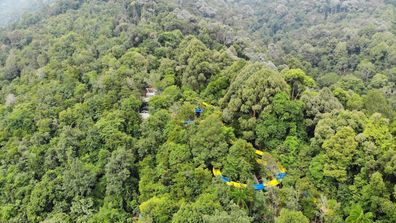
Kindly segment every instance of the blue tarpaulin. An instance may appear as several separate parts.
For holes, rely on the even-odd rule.
[[[253,186],[255,190],[265,190],[265,188],[266,190],[265,185],[261,184],[254,184]]]
[[[226,182],[230,182],[232,180],[230,180],[226,177],[222,176],[221,179]]]
[[[286,173],[279,173],[278,175],[277,173],[276,179],[279,180],[284,179],[284,178],[286,175]]]

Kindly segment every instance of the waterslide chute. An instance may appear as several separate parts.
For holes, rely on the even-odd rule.
[[[265,190],[269,188],[278,186],[282,181],[286,175],[286,169],[279,164],[277,166],[278,173],[274,176],[275,178],[270,181],[265,183],[253,184],[252,187],[256,190]],[[214,175],[214,176],[218,177],[229,186],[231,186],[237,188],[246,188],[247,184],[240,183],[238,182],[232,181],[228,178],[222,175],[221,170],[218,168],[213,167],[212,171]],[[256,150],[255,152],[261,159],[264,154],[264,152],[259,150]],[[265,162],[264,160],[257,158],[256,161],[260,164],[264,164]]]

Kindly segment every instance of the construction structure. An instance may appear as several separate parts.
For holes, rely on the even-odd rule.
[[[146,119],[150,117],[149,108],[148,104],[151,98],[157,95],[157,89],[150,87],[148,88],[146,88],[146,92],[145,92],[143,97],[142,100],[143,102],[139,113],[142,118],[142,119]]]

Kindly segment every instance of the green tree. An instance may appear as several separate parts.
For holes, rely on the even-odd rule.
[[[323,114],[339,110],[343,110],[343,106],[333,94],[330,89],[326,88],[322,88],[318,93],[314,92],[310,92],[303,95],[301,99],[305,105],[304,111],[306,119],[307,126],[311,127],[317,124],[317,122],[322,118]]]
[[[172,214],[173,214],[177,207],[175,203],[171,200],[170,196],[165,194],[159,197],[155,197],[155,196],[148,200],[142,203],[139,207],[142,216],[140,220],[142,222],[148,222],[146,221],[161,223],[169,222],[172,218]]]
[[[139,184],[139,201],[142,203],[150,199],[151,197],[158,196],[166,191],[166,187],[162,184],[161,183],[159,175],[156,168],[155,169],[155,164],[153,159],[151,156],[147,156],[146,158],[139,163],[139,177],[140,175]]]
[[[376,112],[382,113],[385,117],[389,118],[393,117],[393,113],[388,101],[386,100],[385,96],[381,91],[377,90],[370,90],[364,98],[364,106],[367,111],[370,115]]]
[[[287,209],[282,209],[279,216],[275,220],[276,223],[308,223],[309,221],[309,219],[303,215],[304,214],[298,211],[294,211]]]
[[[194,203],[187,204],[183,204],[173,217],[171,222],[174,223],[178,223],[187,222],[196,223],[203,222],[203,217],[206,215],[210,215],[214,214],[216,210],[221,210],[222,208],[219,202],[215,196],[209,193],[201,195]]]
[[[144,122],[142,124],[140,127],[141,133],[140,137],[137,143],[139,157],[143,157],[149,154],[155,155],[158,149],[158,145],[163,144],[167,139],[167,132],[163,131],[169,123],[170,119],[170,115],[168,111],[164,110],[159,110],[150,116],[150,118]]]
[[[133,199],[133,194],[137,189],[137,182],[135,176],[136,176],[134,166],[134,159],[132,151],[121,147],[113,151],[108,163],[105,168],[106,194],[105,200],[109,203],[112,208],[117,209],[121,209],[127,210],[128,206],[127,205],[129,200]]]
[[[370,212],[366,213],[364,213],[362,208],[358,205],[356,205],[352,207],[349,213],[349,215],[346,219],[346,223],[370,223],[372,222],[371,217],[372,219],[372,215]]]
[[[370,86],[373,88],[375,88],[379,89],[384,87],[389,84],[389,81],[387,76],[383,74],[377,73],[379,74],[377,74],[372,78],[370,82]]]
[[[393,210],[396,206],[391,200],[390,191],[388,190],[381,173],[376,172],[371,175],[370,179],[369,184],[363,187],[361,192],[362,196],[361,195],[363,207],[367,208],[375,219],[382,219],[386,221],[389,220],[394,219],[396,216]]]
[[[263,147],[268,147],[273,148],[279,145],[284,140],[289,136],[295,136],[304,137],[305,127],[304,129],[303,122],[304,119],[303,114],[303,105],[301,101],[293,101],[284,93],[280,93],[275,96],[271,105],[263,112],[261,114],[257,122],[256,129],[256,144],[257,144]]]
[[[224,162],[224,166],[223,171],[226,176],[234,180],[240,180],[243,182],[245,182],[252,179],[252,175],[254,167],[255,161],[255,155],[253,146],[249,143],[243,140],[238,140],[230,147],[229,152]]]
[[[130,68],[138,70],[136,71],[146,72],[148,67],[148,61],[143,55],[139,53],[139,49],[130,49],[120,58],[120,62],[123,64],[128,66]]]
[[[78,196],[85,196],[90,195],[94,186],[96,182],[96,175],[94,171],[92,166],[87,165],[78,160],[73,160],[71,164],[69,169],[65,171],[63,179],[63,184],[66,191],[65,194],[72,198]]]
[[[366,60],[363,60],[358,64],[357,69],[357,70],[359,74],[366,83],[368,83],[369,79],[375,74],[375,67],[370,61]]]
[[[7,58],[6,62],[5,63],[3,78],[10,81],[14,79],[20,75],[21,71],[21,70],[18,65],[17,51],[16,50],[12,50]]]
[[[202,90],[211,77],[219,71],[218,65],[212,62],[212,57],[211,52],[201,41],[194,37],[189,37],[181,43],[178,50],[180,51],[178,59],[179,63],[182,67],[180,78],[181,82],[184,86],[188,86],[195,90]]]
[[[193,133],[189,138],[188,144],[191,149],[191,154],[192,152],[194,162],[200,164],[204,164],[208,166],[213,162],[217,162],[227,153],[229,149],[228,142],[232,136],[232,130],[231,130],[223,125],[218,114],[212,114],[200,122],[198,126],[194,129]]]
[[[27,212],[29,221],[34,222],[40,222],[46,219],[47,215],[53,210],[56,209],[57,200],[61,199],[62,194],[59,187],[56,185],[62,185],[61,179],[55,171],[48,171],[41,181],[35,185],[30,197],[29,202],[27,205]]]
[[[341,88],[345,90],[351,90],[357,93],[358,94],[360,94],[364,93],[367,89],[367,87],[363,80],[353,75],[348,75],[344,76],[334,85]]]
[[[120,146],[130,146],[133,139],[131,136],[126,133],[127,125],[124,114],[126,114],[121,111],[114,111],[106,114],[100,119],[98,121],[95,125],[98,129],[101,137],[109,148],[114,149]]]
[[[316,84],[314,80],[310,77],[306,75],[304,71],[300,69],[291,69],[283,72],[282,72],[284,76],[285,81],[291,86],[291,92],[290,97],[295,100],[296,99],[300,97],[302,91],[303,92],[307,86],[313,88]]]
[[[323,75],[319,77],[318,78],[317,82],[319,86],[324,87],[330,87],[334,84],[338,82],[340,77],[339,76],[337,73],[332,72]]]
[[[226,94],[220,102],[225,108],[223,111],[223,117],[225,121],[229,122],[238,127],[239,131],[238,132],[248,140],[254,140],[254,132],[256,119],[265,108],[270,105],[275,95],[282,92],[288,92],[288,85],[278,73],[260,64],[248,64],[239,73],[232,82]]]
[[[348,127],[344,127],[339,129],[336,134],[329,139],[323,142],[323,147],[326,152],[326,155],[328,159],[324,166],[324,175],[330,177],[334,178],[337,182],[345,182],[347,179],[347,167],[351,164],[352,160],[357,148],[358,144],[355,140],[355,133],[352,128]]]
[[[229,212],[216,210],[214,214],[212,215],[204,215],[203,217],[203,221],[209,223],[215,223],[219,222],[230,223],[236,222],[245,223],[253,222],[252,218],[248,216],[245,210],[241,209],[236,205],[231,205],[231,209]]]
[[[322,195],[321,194],[320,201],[319,203],[318,201],[318,207],[320,211],[321,220],[327,222],[333,222],[333,223],[342,221],[342,216],[340,212],[340,209],[341,205],[335,200],[329,200],[325,197]]]

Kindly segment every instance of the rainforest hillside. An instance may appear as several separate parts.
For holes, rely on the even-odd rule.
[[[38,10],[30,11],[0,30],[0,222],[65,223],[127,222],[156,223],[174,222],[243,223],[324,223],[396,223],[396,85],[396,1],[370,0],[260,0],[56,0]]]

